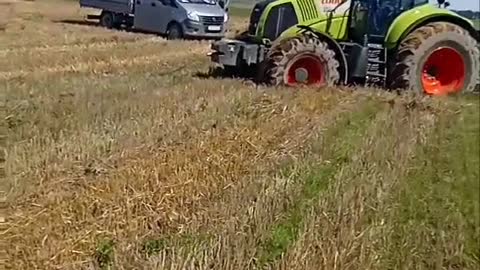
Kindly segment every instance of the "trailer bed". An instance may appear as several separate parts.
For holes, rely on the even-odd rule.
[[[117,13],[130,14],[134,13],[133,12],[133,0],[80,0],[80,7],[83,7],[99,9]]]

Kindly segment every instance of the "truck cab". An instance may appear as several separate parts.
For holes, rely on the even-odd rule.
[[[134,16],[135,20],[133,25],[136,29],[154,32],[165,33],[169,38],[173,39],[185,37],[220,38],[224,37],[225,29],[225,24],[227,20],[227,14],[223,8],[214,0],[136,0]]]

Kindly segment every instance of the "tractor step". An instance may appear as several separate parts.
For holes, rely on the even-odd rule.
[[[375,64],[385,64],[385,61],[374,59],[369,59],[368,63]]]
[[[385,87],[387,74],[387,64],[386,66],[387,58],[387,52],[383,45],[383,44],[374,43],[370,43],[366,46],[368,46],[368,62],[367,67],[366,86],[372,86]]]

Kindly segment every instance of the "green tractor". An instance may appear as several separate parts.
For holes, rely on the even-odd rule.
[[[345,84],[409,90],[432,95],[443,95],[453,93],[474,91],[479,80],[480,66],[480,54],[479,50],[480,34],[471,21],[446,8],[449,2],[438,0],[436,6],[424,0],[265,0],[256,4],[251,12],[248,30],[234,39],[223,39],[212,43],[212,50],[209,54],[213,62],[222,65],[225,70],[241,73],[245,70],[253,70],[259,83],[278,86],[283,85],[291,86],[310,85],[321,87]]]

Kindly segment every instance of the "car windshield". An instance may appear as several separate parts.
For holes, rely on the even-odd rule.
[[[179,2],[184,3],[203,4],[214,5],[216,4],[216,0],[178,0]]]

